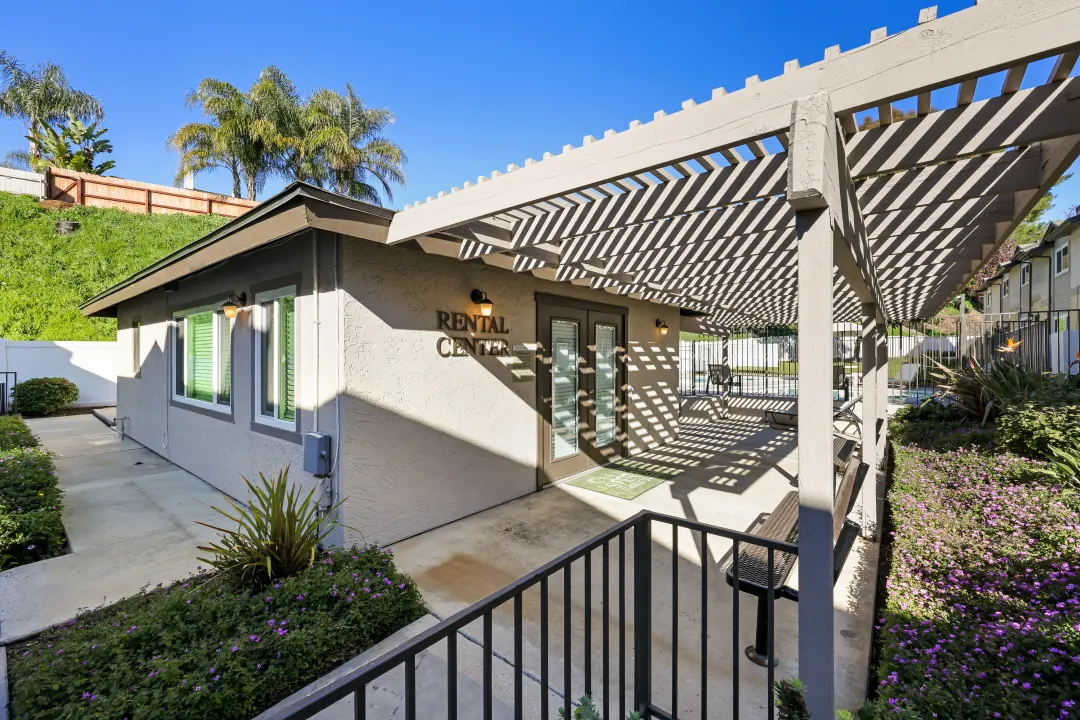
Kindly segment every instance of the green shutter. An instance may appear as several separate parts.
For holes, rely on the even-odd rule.
[[[211,312],[205,312],[186,317],[187,331],[185,339],[187,346],[187,371],[186,396],[200,401],[213,402],[213,317]]]
[[[295,296],[285,296],[278,299],[279,313],[279,344],[278,375],[279,391],[278,418],[290,422],[294,421],[295,415]]]
[[[231,398],[231,333],[233,321],[225,317],[223,313],[219,313],[217,318],[218,324],[218,376],[219,380],[218,387],[218,403],[226,406],[230,404]]]

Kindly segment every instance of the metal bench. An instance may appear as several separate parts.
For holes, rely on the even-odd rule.
[[[710,385],[715,384],[718,389],[726,389],[726,394],[732,394],[733,389],[737,387],[741,390],[741,375],[732,375],[729,366],[725,364],[721,365],[711,364],[708,367],[708,374],[706,386],[706,393],[708,393]]]
[[[784,598],[798,601],[798,591],[785,585],[795,563],[797,556],[780,552],[774,553],[772,573],[770,578],[768,564],[768,551],[765,547],[755,546],[740,551],[737,559],[739,572],[738,590],[758,597],[755,630],[755,642],[745,649],[746,656],[757,665],[777,664],[777,658],[768,658],[768,596],[771,592],[774,598]],[[834,449],[841,440],[840,449],[848,453],[842,461],[834,451],[838,472],[842,472],[841,482],[835,490],[833,540],[835,546],[846,519],[853,507],[856,496],[855,488],[863,482],[870,467],[850,456],[854,445],[853,441],[837,438],[834,442]],[[761,526],[754,531],[754,535],[770,539],[798,543],[799,492],[788,492]],[[728,585],[735,585],[734,558],[725,572]],[[838,568],[834,568],[834,578],[838,576]]]

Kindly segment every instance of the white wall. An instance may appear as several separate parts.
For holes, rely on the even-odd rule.
[[[18,382],[37,377],[64,377],[79,386],[80,395],[76,406],[87,407],[113,406],[116,402],[118,347],[117,342],[49,341],[11,341],[0,338],[0,371],[16,371]]]
[[[43,199],[45,192],[45,174],[24,171],[7,168],[0,168],[0,191],[15,194],[31,195]]]

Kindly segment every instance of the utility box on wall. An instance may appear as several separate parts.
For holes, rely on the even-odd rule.
[[[325,434],[312,432],[303,435],[303,449],[304,471],[318,477],[324,477],[330,473],[330,449],[331,437]]]

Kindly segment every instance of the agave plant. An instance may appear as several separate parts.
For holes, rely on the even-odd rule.
[[[560,720],[601,720],[602,716],[599,708],[596,707],[595,701],[591,695],[587,694],[579,698],[578,705],[571,714],[564,708],[559,708],[558,713]],[[628,715],[626,720],[641,720],[641,715],[637,711],[633,711]]]
[[[197,548],[213,555],[207,558],[198,558],[215,568],[228,580],[245,587],[262,587],[278,579],[295,574],[313,565],[320,545],[332,530],[341,525],[332,518],[344,501],[339,502],[320,517],[312,488],[302,500],[300,490],[288,481],[289,466],[270,479],[259,472],[259,486],[243,477],[248,489],[248,507],[244,507],[226,497],[231,509],[211,508],[236,524],[236,529],[228,529],[202,522],[197,523],[221,532],[221,541]]]
[[[1007,406],[1021,403],[1045,388],[1048,382],[1048,374],[1030,371],[1012,359],[999,359],[984,367],[973,361],[963,362],[961,369],[954,369],[932,360],[937,367],[931,374],[940,379],[938,395],[951,397],[955,406],[969,416],[984,423],[995,418]]]

